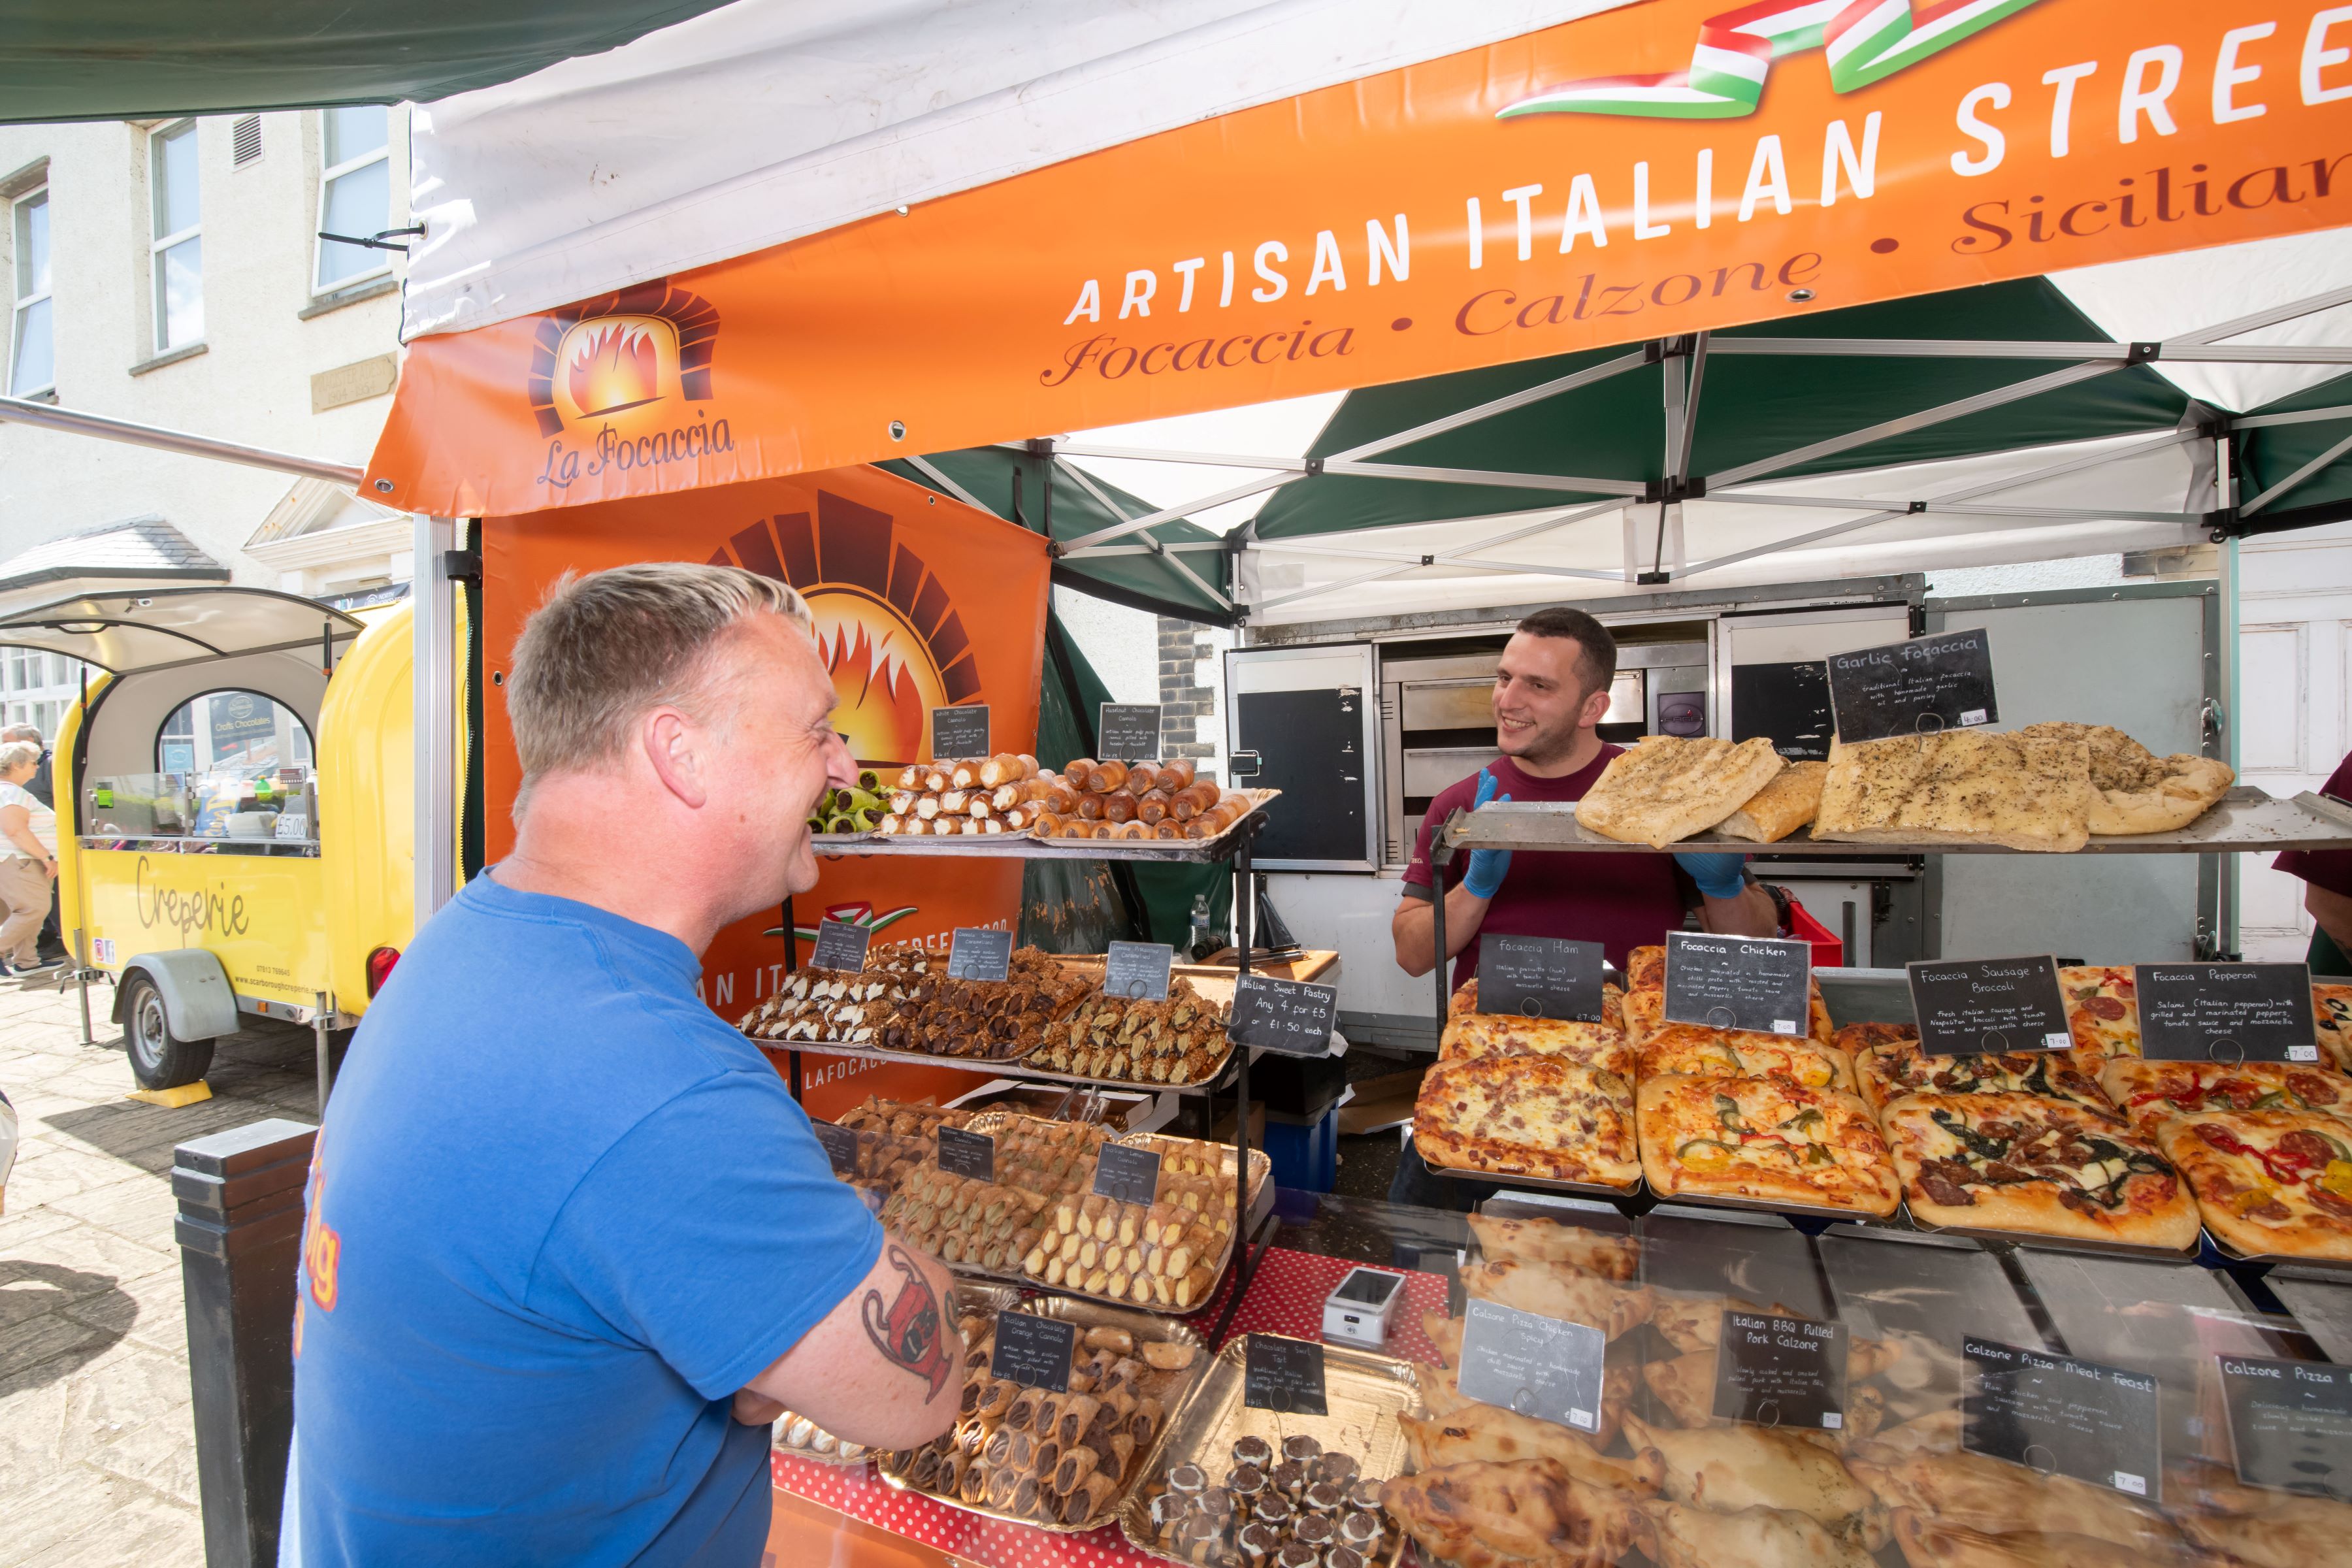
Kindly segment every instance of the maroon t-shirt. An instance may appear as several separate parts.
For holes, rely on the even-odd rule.
[[[2299,878],[2307,883],[2343,896],[2352,897],[2352,851],[2286,851],[2273,860],[2273,868]],[[2320,793],[2339,800],[2352,800],[2352,756],[2347,756],[2324,784]]]
[[[1665,931],[1682,928],[1686,909],[1697,902],[1696,888],[1668,854],[1646,852],[1543,852],[1513,850],[1511,865],[1479,928],[1482,933],[1537,936],[1599,942],[1611,963],[1622,970],[1632,947],[1660,942]],[[1622,748],[1604,742],[1599,756],[1583,770],[1557,778],[1531,778],[1506,756],[1488,766],[1499,782],[1496,796],[1509,795],[1515,803],[1575,802],[1590,790]],[[1432,798],[1404,877],[1404,897],[1430,897],[1430,847],[1433,834],[1454,809],[1471,810],[1480,780],[1475,773]],[[1457,988],[1476,974],[1478,945],[1474,940],[1455,958],[1453,985]],[[1458,886],[1468,870],[1469,853],[1458,851],[1447,868],[1447,887]]]

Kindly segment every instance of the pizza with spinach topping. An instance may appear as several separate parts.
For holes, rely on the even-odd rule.
[[[2148,1141],[2124,1131],[2113,1116],[2022,1092],[1975,1094],[1916,1094],[1887,1103],[1880,1116],[1912,1216],[1918,1223],[2110,1242],[2183,1251],[2197,1241],[2198,1207],[2174,1165]]]

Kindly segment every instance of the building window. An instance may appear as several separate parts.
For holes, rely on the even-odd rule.
[[[9,389],[14,395],[25,396],[49,391],[55,384],[54,366],[49,192],[45,187],[20,197],[13,205],[15,273]]]
[[[183,121],[151,136],[152,254],[155,352],[162,353],[203,338],[201,205],[197,162],[198,142],[194,121]]]
[[[323,110],[319,231],[360,238],[372,237],[390,227],[390,168],[388,157],[388,110],[381,105],[361,105]],[[388,253],[322,238],[319,243],[314,292],[325,292],[368,275],[390,269]]]

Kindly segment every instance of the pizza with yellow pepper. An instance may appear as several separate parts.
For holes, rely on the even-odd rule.
[[[1880,1216],[1893,1214],[1901,1194],[1885,1140],[1860,1098],[1839,1089],[1805,1088],[1784,1077],[1739,1078],[1669,1075],[1645,1079],[1638,1088],[1637,1112],[1643,1167],[1653,1191],[1661,1197],[1728,1198],[1843,1210]]]
[[[2232,1065],[2204,1061],[2111,1058],[2100,1072],[2101,1086],[2143,1136],[2154,1138],[2164,1122],[2180,1115],[2210,1110],[2315,1110],[2352,1119],[2352,1078],[2328,1068],[2283,1062],[2247,1062]]]
[[[1639,1078],[1645,1079],[1674,1074],[1754,1078],[1778,1073],[1806,1088],[1853,1089],[1853,1068],[1841,1052],[1809,1037],[1785,1037],[1764,1033],[1720,1030],[1687,1024],[1666,1024],[1649,1034],[1639,1048]]]
[[[2179,1117],[2165,1125],[2161,1142],[2194,1190],[2206,1226],[2217,1239],[2241,1253],[2352,1260],[2352,1130],[2334,1117],[2310,1110],[2201,1111]]]
[[[2198,1207],[2174,1167],[2152,1144],[2124,1131],[2118,1118],[2026,1093],[1914,1094],[1887,1103],[1880,1115],[1913,1219],[1924,1225],[1990,1229],[2185,1251],[2198,1235]]]

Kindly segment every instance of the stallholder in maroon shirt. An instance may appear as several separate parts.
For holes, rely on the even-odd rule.
[[[1696,886],[1670,856],[1643,852],[1540,852],[1515,849],[1508,872],[1490,904],[1482,930],[1601,943],[1610,963],[1622,971],[1632,947],[1659,943],[1666,931],[1682,929],[1686,910],[1700,901]],[[1603,742],[1596,759],[1574,773],[1550,778],[1530,777],[1505,756],[1485,768],[1497,779],[1496,796],[1508,795],[1514,803],[1574,803],[1587,793],[1622,748]],[[1434,831],[1454,810],[1472,810],[1481,775],[1475,773],[1432,797],[1404,879],[1403,897],[1431,898],[1430,847]],[[1473,942],[1455,957],[1452,985],[1456,990],[1477,973],[1478,943]],[[1458,886],[1467,873],[1469,856],[1461,853],[1447,866],[1447,887]]]

